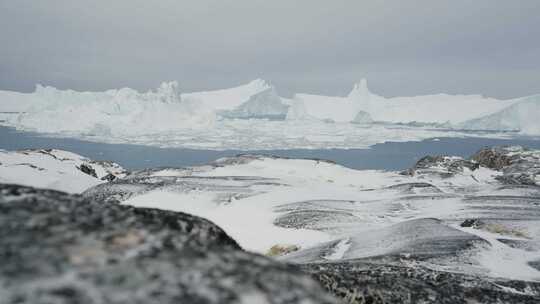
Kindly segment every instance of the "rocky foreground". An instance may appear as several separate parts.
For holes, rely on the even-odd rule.
[[[59,192],[12,185],[1,185],[0,190],[0,298],[1,303],[338,303],[314,281],[295,267],[278,262],[263,256],[245,252],[221,229],[209,221],[187,214],[151,209],[129,207],[109,202],[105,203]]]
[[[482,150],[467,159],[445,156],[427,156],[404,172],[363,171],[351,170],[325,161],[288,159],[246,155],[220,160],[207,166],[151,169],[128,173],[111,181],[103,181],[78,195],[14,185],[0,185],[0,297],[0,303],[390,303],[540,303],[540,152],[519,147],[497,147]],[[269,258],[246,250],[274,256]],[[206,217],[210,221],[183,212]]]

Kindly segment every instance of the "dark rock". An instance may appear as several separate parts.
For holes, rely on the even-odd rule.
[[[332,210],[301,210],[285,213],[274,220],[274,225],[285,228],[304,229],[319,230],[323,231],[327,230],[331,230],[336,223],[344,224],[345,223],[354,223],[360,221],[360,219],[348,212]]]
[[[484,226],[485,226],[485,224],[482,220],[478,219],[468,219],[466,220],[460,224],[461,227],[465,227],[480,228]]]
[[[500,170],[507,166],[511,165],[511,158],[507,155],[507,151],[503,148],[498,148],[486,148],[482,149],[474,154],[471,159],[477,162],[481,166],[496,170]]]
[[[527,264],[534,268],[540,271],[540,259],[538,260],[532,261]]]
[[[77,169],[78,169],[82,172],[86,174],[95,177],[93,178],[97,178],[97,175],[95,169],[94,169],[89,165],[85,164],[81,164]]]
[[[414,167],[404,171],[400,173],[404,175],[429,174],[436,174],[442,177],[450,177],[458,173],[462,173],[465,167],[471,170],[475,170],[478,168],[478,164],[474,162],[457,157],[441,156],[426,156],[417,161]]]
[[[503,175],[497,177],[498,180],[507,185],[519,185],[538,186],[540,180],[536,177],[540,175],[540,151],[536,150],[531,150],[518,146],[511,146],[507,147],[500,147],[486,148],[479,151],[470,158],[481,165],[492,169],[502,171]]]
[[[386,187],[386,189],[397,190],[405,194],[428,193],[443,193],[440,189],[433,185],[429,183],[421,182],[412,182],[410,183],[405,183],[397,184]]]
[[[60,192],[12,185],[0,185],[0,299],[0,303],[250,303],[258,302],[271,303],[335,303],[336,301],[308,276],[300,273],[296,267],[277,262],[263,256],[245,252],[222,230],[211,222],[188,214],[151,209],[135,208],[114,203],[106,203]]]
[[[359,262],[308,264],[301,267],[323,284],[327,290],[339,297],[344,299],[346,303],[437,303],[441,304],[468,303],[540,303],[540,283],[536,282],[491,280],[463,274],[437,271],[428,269],[421,266],[387,265],[374,262]]]
[[[118,177],[112,174],[113,173],[108,173],[108,174],[102,177],[101,180],[108,181],[110,182],[115,180]]]
[[[497,242],[498,241],[508,246],[513,248],[520,249],[531,252],[540,251],[540,244],[539,244],[533,240],[511,239],[501,238],[497,238]],[[539,263],[540,265],[540,261],[539,259]]]

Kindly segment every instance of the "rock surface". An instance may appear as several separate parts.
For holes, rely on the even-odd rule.
[[[195,303],[337,303],[315,281],[298,271],[296,267],[283,264],[262,256],[243,251],[223,230],[207,220],[186,214],[145,208],[139,209],[110,202],[102,202],[51,190],[43,190],[13,185],[0,185],[0,296],[0,303]]]
[[[425,156],[418,161],[413,167],[403,172],[403,174],[409,175],[422,174],[437,174],[443,177],[449,177],[454,175],[458,173],[462,173],[465,168],[470,170],[474,170],[478,168],[478,164],[461,158],[462,157],[442,156]]]
[[[196,270],[221,274],[224,258],[228,267],[224,271],[235,279],[226,279],[240,285],[217,286],[235,291],[253,288],[250,284],[246,287],[237,282],[250,282],[254,263],[266,263],[265,275],[273,275],[275,265],[296,278],[299,268],[309,273],[330,291],[350,303],[540,303],[540,229],[540,189],[537,182],[540,151],[513,148],[491,148],[468,159],[448,156],[426,156],[406,173],[348,169],[330,162],[247,155],[222,159],[208,165],[185,168],[163,168],[142,170],[111,182],[98,185],[84,192],[82,201],[108,205],[135,213],[150,212],[117,205],[117,201],[139,207],[153,207],[191,213],[208,218],[215,222],[244,247],[262,253],[272,252],[276,259],[301,265],[287,266],[242,252],[235,243],[218,239],[218,245],[203,243],[201,251],[195,250],[197,258],[184,254],[189,260],[187,265],[166,246],[154,256],[166,261],[166,272],[179,270],[182,274],[194,264],[205,264]],[[99,248],[107,248],[110,239],[121,244],[132,244],[142,237],[138,234],[114,238],[102,227]],[[320,291],[303,278],[296,281],[284,276],[283,286],[308,286],[313,293],[300,292],[301,296],[312,300]],[[148,259],[145,249],[135,251],[135,258],[120,258],[121,264]],[[187,291],[205,284],[187,285],[181,276],[167,279],[168,284],[184,284]],[[156,216],[176,213],[152,210]],[[118,251],[105,251],[118,260]],[[241,266],[234,258],[246,255]],[[274,286],[274,278],[260,279]],[[169,267],[169,257],[176,258],[174,266]],[[36,217],[30,223],[39,223],[41,217]],[[84,245],[97,242],[83,239]],[[186,250],[183,246],[175,245],[175,249]],[[78,247],[80,237],[76,237],[74,242]],[[181,237],[181,233],[174,231],[175,237]],[[135,229],[128,225],[121,230]]]
[[[502,171],[503,175],[497,178],[502,182],[506,184],[521,185],[527,185],[540,186],[540,151],[536,150],[531,150],[518,146],[513,146],[509,147],[500,147],[486,148],[481,150],[471,157],[481,165],[493,169]]]
[[[519,281],[497,280],[484,280],[477,277],[462,274],[437,271],[428,269],[421,266],[411,267],[402,262],[393,264],[375,260],[376,261],[354,261],[343,263],[309,264],[303,266],[304,270],[310,273],[325,286],[327,290],[344,299],[345,303],[355,304],[366,303],[437,303],[441,304],[472,303],[540,303],[540,283]]]

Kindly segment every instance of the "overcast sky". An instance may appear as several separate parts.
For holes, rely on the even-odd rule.
[[[385,96],[397,96],[433,93],[477,93],[502,98],[522,96],[540,92],[540,1],[454,0],[448,1],[426,0],[393,1],[241,0],[181,0],[159,1],[137,0],[102,0],[84,1],[62,0],[0,0],[0,90],[33,91],[36,83],[80,90],[100,90],[127,86],[141,90],[155,87],[163,80],[179,80],[183,91],[190,91],[230,87],[259,77],[270,81],[283,96],[299,91],[344,96],[356,81],[366,76],[372,91]]]

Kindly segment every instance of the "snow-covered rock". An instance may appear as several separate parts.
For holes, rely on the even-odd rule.
[[[482,149],[473,155],[472,159],[482,166],[502,171],[502,175],[497,177],[498,180],[506,184],[515,185],[527,185],[540,186],[540,150],[530,150],[520,146],[510,146],[508,147],[500,147],[486,148]]]
[[[324,296],[316,286],[298,277],[298,267],[308,272],[332,293],[347,300],[398,303],[411,300],[429,303],[459,303],[469,301],[477,303],[536,303],[540,295],[540,189],[535,181],[540,167],[540,151],[514,147],[496,148],[481,150],[470,159],[448,156],[430,156],[420,159],[407,173],[349,169],[328,161],[251,155],[223,158],[207,165],[182,168],[161,168],[141,170],[119,179],[90,188],[80,196],[71,196],[53,191],[29,189],[25,187],[0,185],[0,214],[15,222],[2,229],[2,249],[22,253],[24,266],[39,276],[58,277],[62,284],[85,295],[71,277],[65,279],[65,269],[84,286],[92,286],[93,295],[113,296],[123,292],[115,287],[137,288],[139,295],[154,291],[165,300],[171,294],[186,300],[195,293],[183,293],[184,288],[198,292],[202,282],[215,282],[201,294],[214,293],[215,289],[243,293],[244,288],[278,288],[291,285],[298,297]],[[46,293],[47,299],[74,294],[57,292],[57,285],[15,272],[16,277],[0,278],[7,295],[21,301],[21,294],[29,295],[29,302]],[[281,273],[278,262],[241,251],[233,240],[246,249],[264,254],[276,248],[290,248],[274,259],[298,264]],[[101,278],[113,272],[121,285],[102,284],[101,280],[86,280],[93,277]],[[20,267],[18,256],[5,252],[8,259],[5,267]],[[30,247],[20,245],[20,237],[29,238],[43,232]],[[219,225],[224,231],[198,218],[169,211],[181,211],[206,218]],[[162,289],[171,282],[183,288]],[[61,265],[52,272],[42,265]],[[305,286],[311,286],[313,293],[306,293]],[[147,237],[146,229],[152,230],[151,238]],[[160,284],[146,284],[149,279]],[[130,300],[131,292],[123,295]],[[39,211],[39,217],[29,215]],[[86,246],[93,243],[91,252]],[[71,246],[63,246],[66,239]],[[137,281],[129,280],[135,274]]]
[[[539,151],[512,149],[516,163],[499,169],[484,166],[487,162],[448,156],[432,156],[423,158],[407,173],[349,169],[327,161],[291,159],[264,156],[248,155],[222,159],[208,165],[180,169],[168,168],[152,169],[136,172],[125,178],[88,189],[83,196],[106,201],[111,198],[132,206],[157,208],[190,213],[207,218],[218,224],[244,248],[264,254],[274,246],[283,244],[299,249],[278,258],[296,263],[352,262],[361,259],[380,259],[384,261],[404,261],[413,265],[422,265],[440,272],[452,271],[487,278],[497,277],[520,280],[540,281],[540,270],[537,266],[540,249],[540,190],[537,185],[515,177],[521,173],[535,179],[540,162]],[[477,218],[486,224],[481,228],[463,227],[462,222]],[[507,177],[519,181],[509,183]]]
[[[113,162],[97,161],[91,160],[77,154],[66,151],[51,149],[43,149],[39,150],[30,150],[10,151],[0,150],[0,183],[13,184],[18,184],[42,188],[46,188],[73,193],[79,193],[93,186],[119,178],[124,177],[127,173],[121,166]]]

